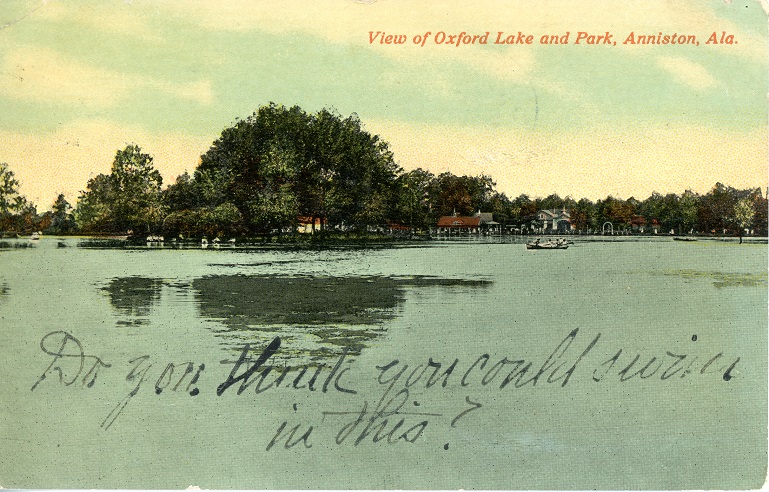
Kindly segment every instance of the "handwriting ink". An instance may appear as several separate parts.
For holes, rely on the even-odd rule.
[[[371,436],[373,444],[386,439],[386,444],[394,444],[400,441],[413,444],[421,437],[429,422],[425,419],[400,432],[405,423],[405,418],[398,419],[393,426],[389,427],[391,418],[407,414],[399,412],[409,398],[409,390],[405,388],[390,399],[383,407],[377,408],[372,412],[368,412],[368,404],[365,400],[360,411],[355,419],[347,423],[341,428],[336,437],[336,443],[341,445],[362,424],[364,425],[354,442],[355,447]]]
[[[159,395],[173,382],[174,372],[180,367],[184,367],[184,373],[178,379],[172,389],[172,391],[177,391],[187,377],[195,371],[195,364],[190,361],[183,363],[175,363],[171,362],[167,364],[164,370],[155,383],[155,393]],[[198,388],[190,389],[193,385],[197,383],[201,373],[205,368],[205,364],[200,364],[197,370],[188,383],[185,391],[189,392],[193,396],[197,395],[199,392]]]
[[[469,397],[465,396],[466,403],[470,405],[470,408],[466,409],[456,416],[451,422],[451,427],[454,428],[459,420],[471,412],[478,409],[482,407],[481,403],[471,401]]]
[[[155,390],[156,394],[161,394],[164,389],[171,383],[176,366],[174,363],[168,363],[156,382],[155,385]],[[186,364],[184,373],[176,384],[173,389],[176,389],[186,376],[192,373],[194,369],[194,365],[191,361]]]
[[[677,376],[681,379],[694,372],[698,367],[699,356],[690,354],[682,354],[665,351],[665,356],[650,356],[643,366],[633,372],[633,368],[639,367],[643,355],[637,354],[621,369],[616,373],[621,383],[628,382],[637,376],[641,379],[648,379],[658,374],[660,380],[665,381]],[[714,363],[724,355],[720,352],[708,359],[697,372],[702,375],[723,371],[723,379],[728,382],[732,377],[731,371],[740,360],[739,356],[728,368],[724,366],[715,370],[711,369]],[[623,350],[619,349],[614,355],[594,369],[592,379],[596,382],[600,382],[609,374],[616,363],[618,363],[623,354]]]
[[[725,381],[729,381],[731,380],[733,376],[731,374],[732,371],[740,360],[739,356],[729,367],[723,375],[723,380]]]
[[[483,354],[479,356],[466,372],[461,380],[461,386],[466,387],[470,385],[466,380],[470,373],[473,371],[480,361],[483,361],[479,369],[483,370],[490,358],[490,354]]]
[[[700,374],[705,374],[710,365],[723,355],[720,351],[719,353],[714,356],[709,360],[705,363],[701,369]]]
[[[75,383],[84,369],[86,362],[93,360],[93,364],[81,381],[83,385],[89,388],[93,387],[100,368],[111,368],[111,364],[103,362],[101,358],[85,354],[83,346],[79,340],[67,332],[63,331],[55,331],[47,334],[40,340],[40,347],[44,353],[54,357],[49,365],[31,388],[32,392],[43,381],[52,370],[59,373],[59,383],[68,386]],[[52,350],[50,347],[56,340],[60,340],[57,349]],[[65,360],[72,361],[65,370]],[[71,374],[68,378],[66,374]]]
[[[278,377],[269,383],[266,382],[267,378],[273,371],[278,372],[274,366],[266,364],[270,358],[278,352],[281,342],[280,337],[275,337],[253,363],[249,355],[251,348],[250,344],[245,345],[236,361],[221,360],[221,364],[233,364],[233,367],[226,381],[219,385],[217,389],[217,395],[221,396],[229,387],[240,382],[240,386],[236,392],[239,396],[253,384],[255,393],[259,394],[269,389],[280,387],[289,373],[296,368],[284,366]],[[321,387],[322,392],[326,393],[333,382],[333,389],[340,393],[357,394],[356,390],[351,389],[341,382],[344,375],[349,371],[349,367],[342,368],[347,354],[346,348],[326,377]],[[329,366],[322,364],[316,366],[306,384],[301,382],[309,372],[312,366],[306,364],[301,366],[289,387],[296,389],[307,389],[311,391],[316,391],[319,378]],[[244,371],[238,374],[244,366]]]
[[[593,374],[593,380],[596,382],[600,382],[608,373],[612,368],[622,354],[622,349],[619,349],[616,354],[612,357],[603,362],[599,367],[607,366],[603,374],[599,378],[597,375],[598,368],[594,369]]]
[[[540,361],[526,357],[493,357],[486,353],[475,358],[466,370],[458,356],[443,360],[433,357],[414,365],[398,358],[374,367],[376,383],[385,390],[372,410],[367,399],[354,411],[323,411],[323,418],[333,415],[351,417],[336,434],[337,444],[352,442],[356,447],[364,442],[413,443],[419,440],[426,430],[432,418],[443,414],[404,409],[404,405],[420,407],[424,401],[412,398],[416,389],[439,391],[451,387],[471,388],[475,387],[520,388],[547,383],[564,388],[575,375],[602,339],[600,332],[579,350],[579,328],[575,328],[559,341],[549,355]],[[236,361],[222,360],[221,364],[232,365],[229,375],[215,390],[219,397],[235,384],[239,395],[249,388],[257,395],[275,387],[325,393],[332,391],[347,395],[358,394],[349,384],[349,373],[353,367],[346,348],[334,364],[321,363],[292,366],[287,362],[277,365],[271,361],[281,348],[281,339],[277,336],[259,353],[246,343]],[[628,384],[654,378],[660,381],[680,380],[691,374],[702,375],[718,373],[724,381],[731,381],[738,373],[739,356],[726,362],[723,351],[711,356],[667,350],[660,354],[629,353],[620,347],[612,356],[598,363],[588,375],[596,383],[609,381]],[[125,379],[131,388],[103,420],[101,427],[108,430],[140,390],[145,380],[154,381],[155,395],[183,390],[191,396],[200,394],[199,381],[206,365],[191,362],[155,364],[147,354],[128,360],[130,368]],[[59,385],[69,387],[77,384],[91,389],[99,375],[112,366],[98,357],[86,353],[83,344],[71,334],[64,331],[52,331],[39,340],[42,352],[52,358],[45,369],[31,387],[31,392],[53,374]],[[313,427],[306,424],[291,425],[286,419],[266,446],[269,450],[281,445],[285,449],[290,449],[301,443],[309,449]],[[465,405],[451,420],[451,427],[482,406],[467,396]],[[150,376],[153,367],[159,372]],[[252,359],[252,351],[259,356]]]
[[[670,353],[672,352],[666,350],[666,354],[674,359],[674,360],[670,367],[664,371],[660,379],[665,380],[671,377],[683,369],[683,367],[678,365],[685,360],[687,356],[686,355]]]
[[[205,365],[206,364],[202,363],[198,366],[198,370],[191,380],[187,387],[185,391],[188,391],[191,396],[195,396],[200,393],[197,387],[190,390],[192,385],[196,384],[199,379],[201,372],[205,369]],[[182,377],[174,388],[174,392],[178,386],[182,381]]]
[[[119,416],[120,416],[130,401],[135,397],[146,377],[148,372],[153,365],[153,363],[144,364],[150,359],[149,354],[131,359],[128,364],[135,364],[129,373],[126,377],[126,381],[131,382],[138,380],[135,386],[128,395],[121,400],[102,422],[101,426],[104,430],[108,430]]]
[[[254,363],[254,364],[247,368],[245,372],[237,377],[234,376],[246,360],[250,349],[250,345],[246,344],[241,352],[239,359],[237,360],[226,381],[219,385],[216,392],[217,396],[221,396],[225,390],[237,382],[242,380],[243,382],[237,392],[237,394],[241,394],[246,389],[248,380],[252,374],[258,370],[271,356],[275,354],[281,345],[281,341],[280,337],[275,337]]]
[[[313,430],[313,426],[311,426],[299,437],[295,439],[294,437],[299,430],[300,424],[296,424],[285,436],[284,449],[290,449],[300,442],[304,443],[304,447],[308,449],[312,447],[308,440]],[[277,441],[283,436],[283,432],[288,424],[285,420],[280,426],[272,439],[267,446],[265,450],[270,451]]]
[[[488,353],[479,356],[466,371],[459,382],[462,387],[468,387],[479,381],[482,386],[498,384],[499,389],[503,389],[512,383],[516,389],[530,384],[534,386],[542,379],[550,384],[560,382],[562,387],[568,383],[580,363],[599,341],[601,334],[596,335],[581,353],[574,358],[572,345],[579,332],[579,327],[569,333],[540,365],[537,371],[532,374],[536,362],[522,358],[510,359],[503,356],[487,369],[486,368],[491,358]],[[433,368],[432,375],[428,377],[424,384],[425,388],[431,388],[441,379],[441,388],[446,388],[450,383],[450,378],[459,364],[459,359],[455,359],[442,374],[439,374],[442,364],[430,358],[427,365],[418,365],[406,376],[403,386],[410,389],[423,379],[428,368]],[[398,358],[376,368],[379,372],[377,380],[382,385],[393,384],[402,378],[408,371],[408,364],[402,364]],[[506,374],[500,381],[500,374]]]

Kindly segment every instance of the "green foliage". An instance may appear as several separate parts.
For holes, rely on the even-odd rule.
[[[378,224],[386,220],[390,188],[399,170],[386,143],[366,132],[355,114],[346,118],[326,109],[310,115],[296,106],[292,108],[271,104],[262,107],[250,117],[225,130],[201,159],[201,163],[195,173],[195,181],[199,187],[202,206],[215,207],[225,202],[232,203],[239,211],[248,232],[255,233],[294,227],[300,216],[320,219],[331,226],[354,227]]]
[[[593,229],[597,228],[597,223],[594,205],[587,199],[584,198],[578,201],[571,210],[571,214],[570,214],[572,226],[578,231],[586,231],[589,229]]]
[[[439,216],[444,215],[450,215],[455,212],[459,215],[471,215],[485,206],[491,198],[495,184],[489,175],[481,175],[476,177],[466,176],[457,176],[446,172],[439,175],[436,179],[433,207]]]
[[[53,206],[50,226],[47,228],[46,233],[53,234],[67,234],[73,232],[76,226],[74,218],[70,211],[71,211],[72,207],[66,199],[64,194],[59,194]]]
[[[161,198],[162,177],[153,165],[153,158],[148,154],[143,153],[137,145],[132,144],[117,152],[109,175],[100,174],[88,182],[87,190],[81,193],[75,213],[76,222],[84,232],[123,232],[132,230],[136,233],[151,232],[158,228],[165,214]]]
[[[435,224],[435,218],[432,212],[432,202],[435,192],[435,176],[428,171],[419,168],[400,175],[395,181],[392,188],[389,207],[391,211],[390,218],[416,230],[427,230]]]
[[[18,191],[19,183],[15,178],[14,174],[6,163],[0,163],[0,218],[18,212],[22,205]]]
[[[199,207],[202,202],[201,192],[202,186],[201,182],[193,181],[192,177],[186,172],[176,178],[176,183],[169,186],[162,192],[161,197],[162,201],[170,212],[193,209]]]
[[[625,228],[629,227],[634,213],[632,204],[622,200],[617,199],[609,195],[605,200],[599,200],[596,205],[598,220],[599,224],[608,221],[615,225],[613,227]]]
[[[115,200],[112,205],[113,218],[119,230],[126,230],[130,229],[151,231],[154,225],[158,224],[162,219],[163,212],[160,199],[162,180],[160,173],[153,167],[153,158],[148,154],[144,154],[137,145],[129,145],[123,150],[117,152],[112,168],[111,178],[115,192]]]
[[[202,157],[192,176],[186,173],[161,192],[162,180],[150,157],[133,144],[117,152],[110,174],[93,177],[79,199],[73,216],[83,232],[147,231],[189,237],[271,236],[274,232],[293,232],[302,220],[319,225],[320,236],[366,234],[391,222],[411,231],[429,231],[444,214],[472,215],[479,211],[492,213],[496,221],[526,229],[534,220],[535,212],[545,209],[568,209],[575,231],[596,233],[607,220],[619,231],[637,231],[643,217],[650,232],[652,223],[663,232],[692,233],[696,232],[733,233],[749,228],[767,234],[767,202],[759,190],[739,190],[717,183],[709,193],[701,196],[689,190],[680,195],[654,193],[644,200],[609,197],[596,201],[553,195],[533,199],[524,194],[512,199],[497,191],[491,175],[459,176],[446,172],[436,175],[421,168],[404,173],[396,164],[387,143],[366,131],[356,114],[346,118],[327,108],[311,114],[296,106],[289,108],[272,103],[223,131]],[[12,223],[24,228],[50,220],[51,230],[65,232],[73,229],[68,204],[61,195],[47,219],[17,194],[18,184],[5,164],[0,164],[0,217],[14,213]]]
[[[734,210],[734,221],[740,232],[741,235],[745,229],[749,229],[752,225],[755,214],[755,211],[752,198],[748,197],[745,197],[737,201]]]
[[[7,164],[0,162],[0,231],[11,231],[25,233],[45,229],[50,222],[49,214],[38,215],[36,205],[30,202],[23,196],[18,193],[20,184]]]
[[[114,200],[115,194],[113,183],[109,175],[99,174],[88,181],[87,187],[86,191],[82,191],[77,204],[74,214],[75,220],[77,225],[81,231],[86,233],[101,232],[112,232],[118,230],[113,219],[113,213],[111,209],[111,204]]]
[[[768,217],[769,207],[766,198],[761,196],[760,190],[757,190],[753,197],[754,215],[753,224],[756,233],[765,236],[769,235],[768,226]]]

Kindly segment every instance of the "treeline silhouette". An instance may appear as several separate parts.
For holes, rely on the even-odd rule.
[[[490,212],[506,231],[529,232],[539,210],[567,209],[574,233],[597,233],[604,222],[612,222],[615,231],[732,235],[767,235],[767,201],[760,189],[736,189],[718,182],[706,195],[687,190],[679,194],[653,194],[645,199],[608,197],[596,201],[554,195],[535,199],[523,194],[511,199],[497,190],[491,175],[459,176],[447,172],[436,175],[421,168],[406,172],[398,166],[386,142],[366,131],[356,115],[344,117],[328,109],[309,114],[300,108],[269,104],[225,130],[204,155],[192,175],[185,173],[165,188],[151,156],[133,144],[116,152],[110,174],[99,174],[88,181],[73,207],[61,193],[50,210],[39,214],[36,206],[18,193],[19,184],[8,165],[0,163],[0,231],[30,232],[39,231],[50,234],[123,234],[198,237],[241,237],[295,233],[299,228],[321,234],[382,231],[430,232],[441,216]]]

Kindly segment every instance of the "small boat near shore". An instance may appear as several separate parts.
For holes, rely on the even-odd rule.
[[[676,241],[693,242],[697,241],[697,239],[693,237],[673,237],[673,240]]]

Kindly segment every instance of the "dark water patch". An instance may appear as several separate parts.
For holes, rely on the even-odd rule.
[[[0,282],[0,302],[4,300],[9,294],[10,293],[10,289],[7,283],[6,282],[2,282],[1,284]]]
[[[178,281],[166,281],[165,284],[170,287],[177,289],[181,291],[186,291],[190,289],[191,287],[191,282],[189,281],[180,280]]]
[[[299,324],[306,325],[340,323],[357,325],[378,323],[395,315],[392,311],[404,299],[400,281],[387,277],[293,277],[275,276],[217,275],[196,279],[191,283],[204,317],[224,320],[231,328],[275,324]]]
[[[353,277],[333,277],[254,275],[215,275],[196,279],[191,283],[203,315],[208,318],[225,319],[230,325],[239,326],[279,324],[301,324],[305,325],[339,323],[356,325],[375,324],[395,316],[393,311],[404,299],[404,287],[450,286],[478,287],[490,285],[492,281],[484,280],[450,279],[424,276],[410,277],[367,276]]]
[[[146,318],[137,318],[129,320],[118,320],[116,323],[117,326],[126,326],[124,327],[140,326],[149,324],[149,320]]]
[[[767,273],[736,273],[710,272],[691,270],[669,270],[662,272],[662,275],[679,277],[689,281],[696,279],[703,279],[710,280],[716,288],[733,287],[762,287],[767,285]]]
[[[111,303],[114,308],[122,314],[135,318],[148,317],[152,308],[160,298],[161,289],[163,284],[163,280],[158,278],[136,277],[123,277],[112,279],[110,283],[102,289],[107,292]],[[136,324],[133,320],[127,324]]]
[[[367,325],[363,327],[344,325],[325,325],[320,327],[316,325],[270,325],[266,326],[254,326],[247,329],[233,329],[215,330],[215,335],[224,348],[234,354],[240,352],[245,344],[250,344],[256,352],[277,336],[282,339],[281,350],[271,358],[272,361],[291,366],[308,363],[314,365],[339,357],[343,352],[352,357],[357,355],[387,331],[383,325]]]
[[[307,332],[318,339],[322,346],[310,352],[310,356],[313,358],[334,357],[339,351],[338,349],[348,349],[348,353],[352,355],[357,355],[374,340],[387,331],[382,327],[368,327],[365,329],[356,329],[353,327],[347,327],[330,326],[321,328],[315,327],[307,327]]]
[[[476,288],[489,286],[492,281],[442,278],[425,276],[403,277],[375,276],[328,277],[257,275],[216,275],[194,279],[192,286],[201,316],[221,322],[225,329],[216,333],[228,349],[240,350],[245,342],[255,345],[269,342],[276,334],[284,340],[280,355],[318,360],[336,357],[346,350],[350,356],[357,355],[385,332],[384,321],[394,318],[405,299],[406,288],[453,287]]]
[[[404,276],[390,277],[403,282],[404,286],[415,287],[432,287],[436,286],[449,287],[483,287],[490,286],[493,282],[487,279],[467,279],[445,278],[433,276],[426,276]]]
[[[207,266],[214,267],[236,268],[243,267],[257,267],[268,266],[281,265],[295,263],[301,263],[307,261],[304,259],[301,260],[295,259],[291,260],[277,260],[257,262],[247,263],[211,263]]]
[[[31,248],[35,247],[35,244],[29,241],[0,241],[0,250],[4,250],[21,249]]]
[[[85,248],[102,249],[123,249],[129,246],[128,242],[124,240],[120,239],[97,239],[92,238],[88,239],[82,240],[77,243],[77,247]]]

